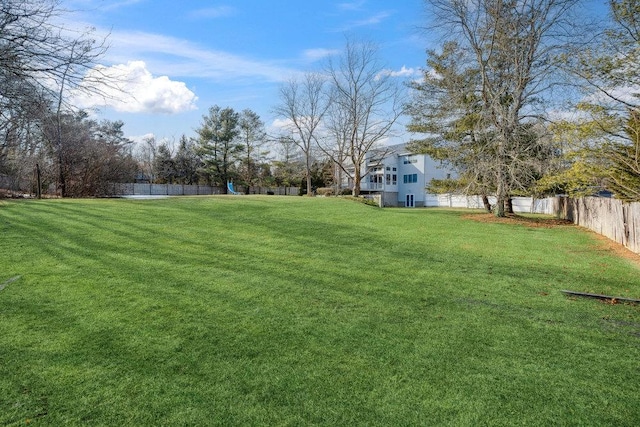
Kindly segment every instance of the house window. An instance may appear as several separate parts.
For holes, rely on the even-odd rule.
[[[417,174],[408,174],[403,176],[403,182],[406,184],[413,183],[417,183]]]
[[[397,176],[398,175],[394,174],[392,176],[392,185],[397,185]],[[395,171],[395,168],[394,169]]]
[[[394,167],[392,169],[394,172],[398,170],[396,169],[398,168]]]
[[[386,167],[386,170],[389,171],[390,171],[390,167]]]
[[[391,176],[390,174],[386,174],[386,185],[390,185],[391,183]],[[387,169],[389,169],[388,167]]]
[[[413,156],[406,156],[403,161],[404,164],[408,164],[417,163],[417,158]]]

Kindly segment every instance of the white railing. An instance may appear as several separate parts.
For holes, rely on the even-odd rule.
[[[383,183],[375,183],[367,182],[361,184],[361,190],[369,191],[374,190],[384,190],[385,187]]]

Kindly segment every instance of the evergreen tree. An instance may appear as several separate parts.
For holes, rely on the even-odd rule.
[[[227,191],[227,182],[231,181],[236,175],[235,163],[243,147],[237,140],[239,133],[239,114],[229,107],[223,109],[218,106],[214,106],[209,109],[209,114],[204,116],[200,127],[196,131],[199,137],[198,142],[198,152],[203,160],[203,170],[212,184],[223,187],[225,194]]]
[[[202,163],[196,149],[194,142],[190,140],[183,134],[180,139],[179,146],[175,156],[175,166],[177,173],[177,179],[180,183],[189,185],[198,184],[199,180],[198,170],[202,167]]]

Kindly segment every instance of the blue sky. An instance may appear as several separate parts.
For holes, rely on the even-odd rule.
[[[78,99],[84,107],[100,107],[100,117],[125,121],[125,135],[136,140],[151,133],[159,139],[178,140],[183,133],[191,137],[210,106],[232,107],[238,111],[249,108],[259,114],[268,127],[275,119],[271,111],[278,102],[278,87],[296,73],[318,69],[329,54],[341,52],[346,34],[376,42],[380,47],[380,59],[401,79],[415,78],[425,63],[425,49],[437,47],[437,39],[421,30],[428,21],[422,0],[315,0],[293,1],[235,0],[208,1],[142,0],[63,0],[62,6],[74,12],[67,16],[73,26],[95,27],[97,34],[108,35],[110,49],[100,61],[105,74],[125,76],[124,91],[135,96],[120,100]],[[594,5],[593,10],[602,10],[603,0],[587,0],[586,5]]]
[[[120,102],[115,100],[85,99],[80,101],[88,108],[100,103],[100,117],[124,120],[126,136],[132,137],[153,134],[158,138],[178,139],[183,134],[192,136],[210,106],[231,107],[239,111],[247,108],[256,111],[268,127],[275,119],[271,111],[278,101],[278,87],[297,72],[319,69],[328,54],[339,52],[344,46],[346,34],[379,43],[381,58],[389,70],[396,72],[399,79],[407,79],[416,75],[425,61],[426,40],[420,27],[426,24],[422,0],[292,1],[235,0],[231,2],[142,0],[64,0],[63,6],[74,11],[70,17],[75,25],[95,27],[98,34],[109,34],[108,41],[110,48],[100,62],[104,67],[103,72],[127,76],[126,91],[136,96]]]

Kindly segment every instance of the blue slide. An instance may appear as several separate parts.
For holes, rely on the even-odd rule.
[[[240,193],[235,191],[232,182],[228,181],[227,184],[227,186],[228,192],[234,195],[239,195]]]

